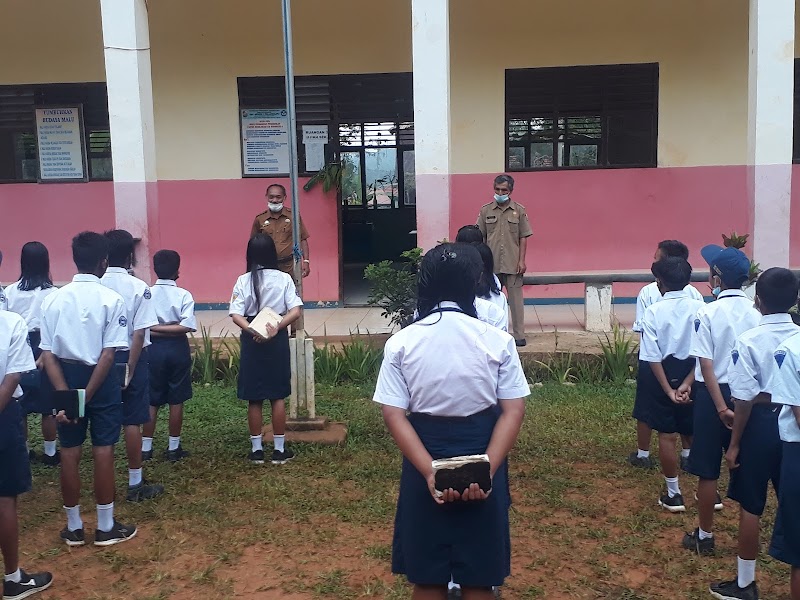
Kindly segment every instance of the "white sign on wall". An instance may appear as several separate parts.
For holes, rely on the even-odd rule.
[[[328,125],[302,125],[303,143],[305,147],[306,167],[306,172],[313,172],[318,171],[325,166],[325,146],[328,142]]]
[[[289,173],[290,165],[288,118],[286,109],[244,109],[240,111],[242,143],[243,175],[266,175],[285,174]]]
[[[82,111],[80,105],[70,107],[44,107],[35,109],[40,181],[87,181],[87,174],[83,134]]]

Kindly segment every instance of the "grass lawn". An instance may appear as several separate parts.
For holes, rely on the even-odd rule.
[[[139,525],[139,536],[128,543],[100,551],[91,546],[70,550],[57,539],[64,522],[56,470],[34,466],[34,491],[21,499],[22,564],[27,570],[52,569],[56,584],[42,598],[141,599],[242,598],[299,600],[315,598],[409,598],[409,586],[390,574],[391,536],[401,457],[385,429],[369,388],[318,386],[318,412],[349,424],[348,444],[338,448],[299,446],[297,460],[285,467],[253,466],[244,460],[249,447],[244,408],[230,387],[196,387],[194,399],[188,404],[183,444],[193,455],[181,464],[171,466],[160,458],[167,444],[163,417],[154,449],[158,458],[147,465],[145,476],[168,487],[164,497],[140,505],[117,502],[118,519]],[[686,475],[680,482],[690,510],[684,515],[670,515],[657,508],[657,497],[664,481],[655,471],[648,473],[626,466],[624,459],[633,447],[633,425],[629,417],[632,388],[546,385],[531,398],[522,435],[511,457],[513,574],[504,589],[503,598],[606,598],[614,600],[656,598],[709,598],[707,584],[734,575],[737,508],[729,501],[717,521],[717,558],[699,558],[680,548],[681,535],[695,526],[694,480]],[[757,572],[763,598],[788,599],[788,567],[766,557],[775,499],[764,522],[763,555]],[[95,514],[90,487],[84,486],[82,509],[88,536],[94,536]],[[118,446],[118,499],[123,497],[127,474],[122,447]],[[84,459],[85,482],[92,466]]]

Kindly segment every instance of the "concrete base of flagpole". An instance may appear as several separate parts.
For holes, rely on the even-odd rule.
[[[310,429],[306,428],[309,424],[301,421],[287,421],[286,440],[289,443],[303,443],[334,446],[344,444],[347,437],[347,427],[345,423],[337,422],[330,422],[325,419],[325,426],[322,428],[314,428]],[[272,444],[273,434],[272,426],[269,424],[263,428],[263,438],[266,445]]]

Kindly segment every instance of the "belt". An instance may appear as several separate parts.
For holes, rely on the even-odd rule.
[[[73,359],[67,359],[61,358],[60,361],[67,364],[90,366],[85,363],[81,361]]]

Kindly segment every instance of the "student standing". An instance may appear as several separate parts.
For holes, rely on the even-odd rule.
[[[85,545],[84,525],[80,515],[80,493],[81,483],[79,469],[81,449],[89,429],[91,436],[94,465],[94,493],[97,504],[97,527],[94,545],[107,546],[127,541],[136,535],[136,526],[120,524],[114,517],[114,446],[119,440],[122,418],[122,398],[119,378],[112,372],[116,351],[128,348],[127,320],[124,301],[120,295],[101,284],[100,279],[107,267],[109,242],[102,234],[84,231],[72,240],[73,259],[79,272],[70,283],[47,297],[42,305],[41,332],[42,359],[49,379],[56,391],[83,389],[86,397],[85,417],[73,422],[68,421],[62,413],[58,417],[58,433],[61,446],[61,486],[68,525],[61,531],[61,537],[69,547]]]
[[[667,491],[659,498],[659,505],[671,512],[685,512],[685,506],[678,482],[677,433],[691,442],[693,419],[692,399],[690,394],[696,360],[691,356],[690,349],[695,318],[698,311],[703,305],[702,301],[693,298],[684,290],[690,281],[692,268],[684,258],[668,257],[654,263],[652,269],[663,297],[661,301],[652,305],[646,310],[642,323],[642,336],[639,359],[649,364],[654,376],[647,390],[641,390],[646,396],[648,425],[659,434],[659,458],[666,483]]]
[[[419,271],[418,320],[388,340],[373,400],[382,405],[384,420],[404,456],[395,526],[392,571],[406,576],[414,586],[413,599],[445,599],[451,575],[461,584],[465,600],[493,598],[491,586],[499,586],[510,573],[509,503],[506,459],[517,438],[524,415],[524,399],[530,392],[511,336],[478,320],[474,302],[482,264],[475,248],[464,244],[443,244],[426,253]],[[464,490],[441,490],[441,497],[435,490],[431,460],[479,453],[489,454],[493,491],[488,495],[475,484]],[[460,360],[444,360],[456,347]]]
[[[19,567],[19,539],[17,505],[17,497],[31,489],[31,473],[22,426],[22,417],[17,398],[20,394],[19,385],[21,373],[36,369],[33,356],[27,342],[28,328],[22,317],[11,312],[0,311],[0,544],[4,565],[3,600],[20,600],[49,588],[53,579],[50,573],[28,574]]]
[[[756,306],[763,316],[758,326],[742,334],[736,342],[728,375],[731,392],[735,407],[731,440],[726,458],[731,474],[728,496],[740,504],[738,543],[737,578],[712,585],[711,592],[718,599],[757,600],[759,596],[755,575],[759,547],[760,517],[765,509],[770,481],[779,494],[782,448],[778,420],[780,409],[775,405],[769,404],[772,388],[772,376],[777,366],[774,356],[777,347],[800,331],[787,313],[798,301],[798,280],[790,270],[781,268],[771,268],[761,274],[756,284]]]
[[[480,255],[483,265],[483,269],[477,290],[478,298],[487,300],[498,307],[502,311],[505,316],[505,326],[500,328],[508,331],[508,303],[506,297],[501,291],[501,287],[497,278],[494,272],[494,262],[493,255],[489,247],[483,243],[474,245]]]
[[[741,250],[710,245],[703,248],[701,254],[710,267],[710,286],[717,290],[717,301],[701,307],[694,322],[694,333],[691,353],[697,360],[694,391],[694,433],[687,471],[699,477],[698,492],[699,527],[684,536],[683,547],[701,554],[712,554],[715,549],[713,530],[714,509],[723,509],[717,488],[723,452],[728,449],[734,416],[728,379],[728,370],[732,361],[731,354],[738,336],[758,325],[761,316],[741,289],[749,277],[750,261]]]
[[[192,397],[191,371],[192,361],[187,334],[196,332],[197,326],[194,310],[195,304],[191,293],[176,284],[180,268],[180,255],[172,250],[159,250],[153,257],[154,270],[159,279],[151,289],[153,303],[158,324],[150,328],[152,344],[149,351],[150,422],[143,426],[142,453],[144,461],[152,458],[152,446],[159,407],[169,405],[169,433],[168,446],[165,456],[170,462],[178,462],[190,454],[181,446],[181,434],[183,422],[183,404]]]
[[[26,322],[28,329],[28,338],[38,369],[42,368],[40,357],[40,326],[41,306],[44,299],[56,290],[50,275],[50,262],[48,250],[42,243],[34,241],[23,245],[21,253],[21,272],[20,279],[7,287],[5,291],[7,310],[19,314]],[[24,393],[21,403],[26,420],[29,414],[41,414],[41,429],[44,442],[44,451],[39,460],[43,464],[56,467],[61,459],[56,447],[56,423],[49,404],[49,382],[43,374],[38,385],[31,386],[21,385]],[[32,449],[29,453],[32,461],[36,459],[36,454]]]
[[[247,458],[254,464],[264,464],[264,456],[262,440],[264,402],[269,401],[271,405],[274,448],[271,457],[272,464],[283,465],[295,457],[294,452],[285,446],[285,398],[291,394],[291,374],[288,327],[300,317],[303,303],[297,294],[294,282],[290,275],[279,270],[277,253],[272,238],[265,234],[257,234],[248,241],[246,257],[247,272],[239,277],[234,285],[229,312],[234,322],[241,330],[241,358],[237,392],[240,399],[248,402],[248,423],[252,450]],[[266,307],[281,315],[282,319],[276,328],[269,328],[269,338],[248,332],[249,323]]]

